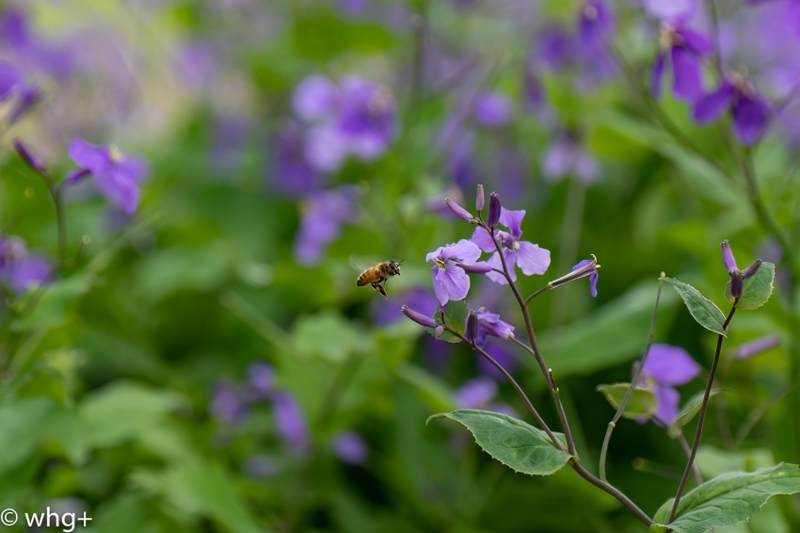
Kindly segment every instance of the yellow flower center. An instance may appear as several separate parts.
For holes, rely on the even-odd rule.
[[[110,145],[108,149],[109,158],[114,162],[119,162],[123,160],[125,156],[121,150],[115,145]]]

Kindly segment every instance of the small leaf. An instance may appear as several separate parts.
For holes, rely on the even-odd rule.
[[[697,487],[683,496],[678,507],[677,518],[667,526],[667,521],[673,504],[673,499],[668,500],[656,513],[651,531],[665,531],[667,527],[678,533],[702,533],[713,527],[731,526],[746,520],[758,511],[770,497],[780,494],[794,494],[800,492],[800,466],[782,463],[774,466],[760,469],[753,472],[728,472],[714,478]]]
[[[686,402],[678,415],[668,428],[668,435],[672,438],[677,438],[681,432],[681,428],[690,422],[699,411],[702,404],[704,394],[704,390],[693,396]],[[724,391],[721,389],[712,389],[710,393],[710,398]]]
[[[469,311],[468,305],[463,300],[455,301],[452,300],[447,303],[447,307],[444,313],[444,324],[451,329],[452,329],[463,335],[466,329],[466,322]]]
[[[769,262],[763,262],[753,276],[744,280],[742,295],[739,300],[736,307],[740,310],[753,310],[758,308],[765,304],[769,299],[774,289],[775,265]],[[731,294],[730,281],[726,284],[725,291],[725,297],[728,302],[733,303],[734,299]]]
[[[725,320],[725,316],[713,302],[705,297],[696,289],[689,285],[672,278],[662,277],[661,279],[671,285],[681,297],[693,318],[703,327],[722,336],[727,336],[723,327]]]
[[[545,432],[530,425],[525,422],[497,412],[467,409],[462,409],[431,416],[428,420],[440,417],[446,417],[461,423],[471,432],[482,449],[495,459],[518,472],[533,475],[551,475],[561,468],[572,458],[570,454],[556,449]],[[566,440],[562,434],[556,433],[556,437],[566,450]]]
[[[654,392],[648,388],[636,386],[633,391],[621,416],[630,419],[635,419],[652,416],[657,410],[658,402]],[[630,383],[616,383],[614,384],[606,384],[597,386],[596,389],[603,394],[611,405],[616,409],[618,409],[626,392],[630,386]]]

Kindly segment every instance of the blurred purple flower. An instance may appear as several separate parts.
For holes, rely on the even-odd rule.
[[[578,23],[578,31],[582,44],[587,47],[600,47],[604,46],[604,40],[608,34],[613,30],[614,22],[613,16],[609,7],[604,0],[587,0],[582,5],[579,12]]]
[[[663,21],[670,21],[672,22],[689,19],[696,13],[698,6],[698,0],[642,0],[643,6],[646,12],[650,15]]]
[[[45,73],[58,79],[62,79],[71,72],[73,64],[73,59],[68,47],[62,45],[58,46],[51,45],[33,35],[29,30],[27,16],[23,10],[12,7],[7,7],[0,16],[0,40],[7,47],[23,69],[31,74]]]
[[[485,127],[496,127],[505,125],[510,121],[513,111],[513,105],[510,99],[500,93],[494,92],[487,92],[476,95],[473,104],[474,115],[476,123]]]
[[[248,366],[248,383],[259,399],[269,398],[275,389],[276,381],[276,375],[275,368],[270,364],[262,362],[254,362]]]
[[[700,367],[683,348],[666,344],[653,344],[650,349],[641,374],[639,385],[647,387],[654,391],[658,403],[654,420],[667,425],[671,424],[677,416],[679,411],[678,407],[680,396],[674,386],[685,384],[700,374]]]
[[[544,89],[540,80],[535,66],[530,64],[526,66],[523,75],[523,101],[526,108],[538,111],[542,110],[546,103],[546,97]]]
[[[184,44],[178,52],[176,67],[185,80],[188,88],[198,92],[212,86],[219,74],[220,67],[215,49],[212,43],[200,40],[196,40]]]
[[[338,170],[349,154],[362,161],[372,161],[383,155],[395,137],[397,129],[395,103],[387,88],[354,75],[342,77],[338,86],[322,75],[312,75],[300,83],[294,91],[292,99],[295,112],[300,118],[313,124],[307,133],[305,141],[305,156],[311,167],[321,172],[330,173]]]
[[[319,263],[327,246],[340,235],[342,224],[356,220],[355,201],[358,191],[354,185],[345,185],[338,188],[313,194],[304,201],[302,207],[302,217],[299,230],[295,240],[294,255],[297,262],[302,265],[309,266]]]
[[[576,135],[569,131],[562,131],[555,135],[551,144],[545,152],[542,165],[543,175],[548,181],[555,182],[559,181],[568,175],[572,175],[583,183],[593,183],[597,181],[600,171],[598,161],[582,145]]]
[[[357,433],[353,431],[342,431],[333,439],[333,451],[343,462],[354,465],[363,464],[367,459],[369,454],[369,450],[367,445],[363,438]]]
[[[746,343],[739,345],[734,352],[736,357],[739,359],[746,359],[762,353],[781,344],[781,339],[779,335],[775,334],[771,334],[769,335],[763,336]]]
[[[123,154],[116,146],[95,146],[78,137],[69,142],[68,151],[71,159],[82,169],[89,170],[96,180],[96,184],[101,193],[113,203],[129,214],[135,211],[139,202],[139,184],[147,177],[149,170],[147,163],[141,159]]]
[[[16,88],[22,84],[24,80],[22,73],[16,65],[4,60],[0,60],[0,102],[13,96]]]
[[[301,407],[294,396],[290,393],[285,391],[275,392],[273,399],[273,412],[277,432],[288,451],[296,455],[303,455],[308,452],[311,442],[306,419]]]
[[[269,169],[270,175],[268,181],[276,189],[290,196],[301,197],[321,191],[322,185],[322,177],[307,161],[305,155],[305,142],[304,133],[300,125],[292,121],[286,123],[279,127],[270,143],[270,149],[272,153],[271,162]]]
[[[497,394],[497,385],[495,381],[491,379],[481,377],[467,382],[460,386],[454,393],[454,400],[457,407],[464,409],[479,409],[488,406]]]
[[[519,240],[522,234],[521,225],[526,210],[513,211],[501,208],[499,223],[507,227],[510,233],[495,229],[494,234],[502,249],[511,279],[516,281],[516,273],[515,264],[519,266],[524,275],[544,274],[550,263],[550,251],[530,242]],[[493,241],[485,229],[477,227],[471,239],[484,252],[495,252],[487,262],[493,267],[502,270],[502,263]],[[491,271],[486,274],[493,281],[500,284],[507,284],[506,278],[501,274]]]
[[[706,37],[699,32],[679,24],[675,26],[665,22],[661,28],[659,43],[659,50],[652,69],[652,93],[657,99],[661,92],[661,81],[668,61],[671,66],[673,75],[673,91],[676,96],[686,101],[693,101],[703,93],[702,61],[704,56],[708,55],[711,51],[711,46]]]
[[[212,417],[222,422],[233,423],[240,421],[248,413],[247,400],[243,390],[235,383],[228,381],[220,381],[215,387],[211,397],[210,410]]]
[[[481,254],[480,249],[472,242],[463,239],[455,243],[442,247],[426,255],[426,260],[434,263],[432,270],[434,291],[440,304],[444,305],[450,300],[461,300],[465,298],[470,288],[470,279],[464,269],[465,266],[474,265],[486,265],[482,262],[476,263]]]
[[[567,63],[573,60],[575,54],[574,45],[572,38],[564,28],[558,26],[546,28],[542,31],[536,41],[533,54],[537,61],[552,70],[559,70],[565,67]]]
[[[54,272],[54,268],[50,261],[41,255],[29,253],[25,241],[18,237],[0,237],[0,282],[8,287],[14,294],[21,295],[29,289],[48,282]]]
[[[727,109],[732,113],[734,134],[744,145],[751,145],[763,136],[767,128],[772,115],[769,103],[760,94],[751,81],[741,76],[731,76],[724,79],[719,87],[696,101],[694,106],[692,115],[695,121],[702,123],[708,123],[718,119]]]
[[[484,348],[507,372],[512,373],[519,367],[519,361],[513,354],[506,350],[503,345],[494,345],[490,348],[488,347]],[[479,373],[498,381],[506,380],[502,373],[498,370],[482,356],[476,354],[476,365]]]

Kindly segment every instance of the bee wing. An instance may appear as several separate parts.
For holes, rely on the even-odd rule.
[[[357,256],[349,256],[349,264],[356,270],[360,273],[374,266],[380,262],[379,260],[372,258]]]

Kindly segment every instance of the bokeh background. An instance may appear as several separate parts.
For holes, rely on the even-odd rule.
[[[595,386],[630,380],[633,363],[645,347],[661,271],[692,284],[726,310],[720,242],[728,238],[742,268],[758,257],[778,264],[774,298],[760,310],[738,315],[725,344],[719,408],[713,407],[699,461],[704,475],[800,459],[798,408],[798,158],[800,110],[793,93],[800,76],[800,16],[791,0],[689,2],[611,1],[597,37],[580,23],[587,4],[570,0],[36,0],[0,3],[0,86],[3,123],[0,154],[0,238],[23,238],[40,288],[14,286],[7,275],[0,315],[0,506],[33,513],[47,508],[91,515],[90,532],[233,531],[451,532],[526,531],[644,531],[620,504],[567,469],[544,479],[516,474],[483,454],[464,428],[428,416],[464,406],[525,415],[515,391],[465,347],[436,340],[399,312],[402,304],[431,315],[436,307],[426,254],[472,234],[474,228],[444,207],[445,196],[474,212],[476,184],[499,193],[506,208],[526,210],[523,238],[551,251],[552,263],[544,276],[520,276],[521,291],[531,293],[594,253],[602,266],[596,299],[584,279],[544,294],[532,303],[533,321],[546,359],[556,374],[586,468],[596,472],[601,440],[613,412]],[[703,59],[705,93],[730,69],[746,76],[772,108],[763,140],[744,148],[727,113],[707,126],[692,121],[692,103],[674,95],[668,74],[657,100],[649,83],[663,20],[695,27],[713,42],[714,53]],[[686,454],[657,424],[623,420],[613,433],[608,478],[650,515],[675,492]],[[76,166],[67,149],[76,136],[148,162],[135,211],[104,197],[91,176],[62,186],[67,248],[59,259],[57,217],[46,183],[12,148],[12,139],[22,139],[58,183]],[[654,340],[682,347],[707,370],[716,338],[696,324],[674,294],[664,291],[657,314]],[[514,375],[552,426],[558,421],[534,361],[512,344],[491,338],[488,348]],[[498,313],[525,335],[509,289],[474,274],[468,302]],[[387,283],[388,299],[355,284],[352,259],[403,260],[402,275]],[[797,502],[783,496],[770,502],[743,531],[800,531]],[[737,357],[739,345],[774,334],[779,345],[751,358]],[[703,389],[702,376],[679,389],[684,399]]]

